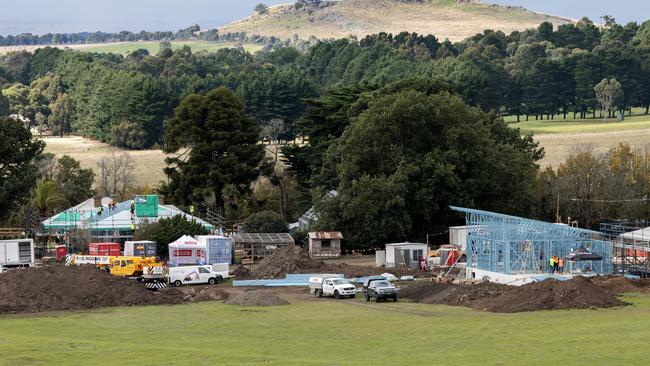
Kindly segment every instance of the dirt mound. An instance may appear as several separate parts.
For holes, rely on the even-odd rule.
[[[215,301],[222,301],[227,299],[230,297],[230,293],[222,289],[213,286],[197,287],[192,286],[188,286],[182,289],[170,289],[167,291],[178,291],[183,300],[187,302]]]
[[[299,273],[332,273],[337,271],[338,267],[334,265],[330,265],[318,260],[313,260],[300,246],[288,246],[275,251],[269,256],[259,263],[259,264],[251,273],[252,277],[261,279],[266,278],[281,278],[290,273],[294,274]]]
[[[594,283],[600,287],[617,294],[621,294],[627,292],[650,292],[650,279],[633,280],[619,276],[596,276],[592,278]]]
[[[568,281],[561,281],[549,280],[517,287],[488,283],[484,283],[472,285],[461,285],[426,283],[415,284],[402,290],[401,296],[421,303],[454,305],[465,306],[479,310],[484,310],[492,312],[507,313],[544,310],[572,309],[604,308],[627,305],[616,297],[616,293],[600,286],[592,279],[585,277],[578,276]]]
[[[15,312],[25,312],[30,313],[46,311],[67,310],[78,310],[112,306],[154,305],[159,304],[175,304],[183,302],[181,297],[172,292],[153,292],[148,290],[141,284],[126,278],[114,276],[99,270],[92,266],[68,267],[58,265],[39,268],[33,268],[10,271],[0,275],[0,313]]]
[[[231,272],[233,276],[237,277],[238,278],[248,278],[252,275],[250,269],[242,265],[239,265]]]
[[[390,269],[356,265],[327,263],[321,260],[313,259],[308,256],[307,252],[298,246],[289,246],[277,250],[271,255],[259,263],[256,268],[249,272],[242,270],[240,278],[270,279],[275,278],[282,278],[287,274],[314,273],[340,273],[349,278],[384,274],[382,273],[388,272],[397,276],[408,275],[430,275],[430,273],[423,272],[406,268],[402,269]]]
[[[227,299],[225,302],[227,304],[243,306],[271,306],[288,305],[289,303],[285,300],[272,293],[260,290],[251,290],[253,291],[248,291]]]

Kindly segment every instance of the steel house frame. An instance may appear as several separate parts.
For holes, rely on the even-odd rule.
[[[561,257],[583,245],[595,253],[603,257],[603,261],[578,262],[565,264],[565,273],[569,267],[572,271],[596,274],[611,274],[613,246],[610,242],[594,239],[600,234],[594,231],[502,214],[467,208],[450,206],[451,209],[465,214],[468,231],[466,255],[467,259],[467,268],[510,274],[539,273],[549,273],[551,269],[549,263],[550,256],[556,255]]]

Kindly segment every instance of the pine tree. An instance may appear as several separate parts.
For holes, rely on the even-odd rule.
[[[218,88],[204,95],[193,94],[185,98],[175,110],[175,116],[167,122],[166,127],[164,152],[176,154],[176,156],[167,159],[168,166],[165,171],[171,181],[160,190],[172,201],[187,205],[192,204],[204,207],[206,200],[213,199],[217,207],[223,209],[224,203],[222,192],[225,185],[234,184],[241,193],[250,190],[250,185],[259,175],[264,156],[263,146],[259,143],[260,129],[256,122],[244,115],[244,106],[241,100],[229,90],[225,88]]]

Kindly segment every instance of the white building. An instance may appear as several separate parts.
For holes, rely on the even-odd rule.
[[[466,251],[467,242],[468,226],[455,226],[453,227],[449,227],[449,244],[453,244],[460,247],[462,251]]]
[[[402,242],[404,243],[396,243],[386,244],[386,267],[391,268],[403,266],[405,265],[412,268],[418,268],[420,258],[426,258],[428,251],[428,244],[418,243]]]

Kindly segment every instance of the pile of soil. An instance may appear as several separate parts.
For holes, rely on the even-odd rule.
[[[428,283],[418,283],[401,290],[401,296],[420,303],[441,304],[464,306],[479,310],[502,313],[509,313],[529,311],[566,309],[589,309],[622,306],[627,304],[616,297],[617,293],[598,285],[596,280],[586,277],[577,276],[567,281],[559,281],[551,280],[519,286],[520,287],[486,283],[471,285],[463,285]]]
[[[635,292],[650,293],[650,279],[633,280],[619,276],[596,276],[592,278],[593,282],[600,287],[617,294],[621,294],[627,292]]]
[[[250,269],[242,265],[238,265],[232,272],[231,270],[231,274],[237,278],[248,278],[252,275]]]
[[[217,287],[211,286],[199,287],[187,286],[181,290],[179,289],[169,289],[172,291],[179,291],[180,295],[184,301],[189,302],[214,301],[224,301],[230,297],[230,293]]]
[[[182,297],[173,292],[155,292],[147,290],[143,285],[127,278],[114,276],[98,270],[93,266],[67,267],[60,265],[37,268],[32,268],[9,271],[0,275],[0,313],[31,313],[47,311],[92,309],[101,307],[168,304],[182,303]]]
[[[251,271],[250,276],[254,278],[262,279],[283,278],[286,274],[309,273],[330,273],[336,270],[335,266],[326,264],[321,261],[311,259],[305,251],[300,246],[288,246],[276,250],[269,256],[263,260]]]
[[[430,275],[430,273],[422,272],[406,268],[402,269],[390,269],[355,265],[327,263],[323,261],[310,258],[305,250],[298,246],[289,246],[277,250],[258,264],[253,270],[248,273],[241,271],[240,278],[268,279],[283,278],[286,274],[317,273],[342,273],[348,278],[375,275],[379,275],[386,272],[392,273],[397,276],[408,275]]]
[[[248,291],[229,298],[224,302],[227,304],[243,306],[274,306],[287,305],[290,303],[285,300],[272,293],[266,291],[260,290],[251,290],[253,291]]]

